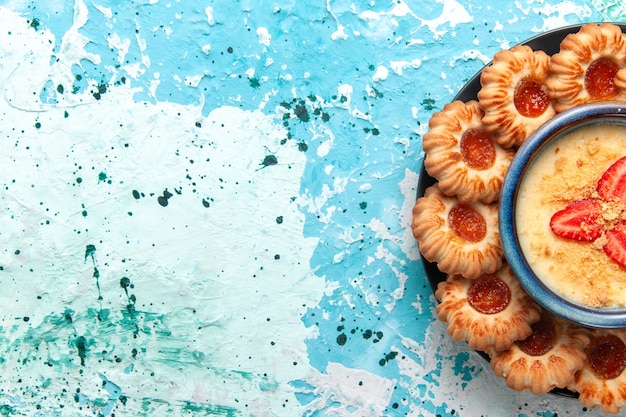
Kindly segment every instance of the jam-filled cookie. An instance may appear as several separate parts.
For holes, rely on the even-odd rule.
[[[596,24],[590,23],[582,26],[578,32],[567,35],[561,43],[559,52],[551,57],[549,69],[550,73],[546,82],[549,95],[557,112],[561,112],[572,107],[589,102],[605,100],[626,100],[626,39],[619,26],[608,23]]]
[[[443,110],[432,115],[429,122],[429,131],[423,136],[423,147],[426,154],[424,165],[427,172],[439,181],[439,186],[444,194],[457,196],[462,203],[469,204],[479,201],[486,203],[497,202],[505,173],[513,157],[513,152],[504,149],[496,143],[494,136],[487,132],[482,122],[483,113],[476,100],[465,103],[457,100],[444,106]]]
[[[585,356],[584,350],[589,341],[588,332],[581,327],[568,322],[553,315],[544,310],[539,321],[533,324],[531,334],[523,340],[517,341],[507,350],[490,354],[491,358],[491,366],[495,374],[506,379],[507,386],[516,391],[528,390],[535,394],[544,394],[555,388],[565,388],[573,382],[575,372],[583,367]]]
[[[496,272],[501,266],[503,254],[498,227],[498,208],[496,204],[475,203],[470,205],[460,203],[457,198],[448,196],[441,192],[437,184],[426,189],[424,195],[417,200],[412,213],[412,231],[422,254],[429,262],[436,262],[440,271],[450,274],[459,274],[467,278],[477,278],[483,274]]]
[[[439,283],[435,295],[441,301],[436,308],[438,318],[448,324],[448,332],[455,341],[467,341],[470,348],[485,351],[501,351],[509,348],[517,340],[528,337],[532,331],[530,326],[540,318],[540,308],[536,303],[522,288],[508,265],[504,264],[496,274],[486,274],[476,279],[468,279],[458,275],[449,275],[447,280]]]
[[[592,336],[591,341],[585,350],[586,356],[583,368],[576,374],[575,379],[568,388],[579,393],[579,401],[589,408],[600,407],[604,413],[617,414],[626,403],[626,329],[617,330],[596,330]]]
[[[546,82],[550,57],[543,51],[533,51],[529,46],[519,45],[507,50],[503,50],[495,54],[492,64],[483,70],[480,77],[481,87],[477,97],[484,114],[482,120],[487,130],[495,135],[497,142],[505,148],[509,148],[520,145],[536,128],[556,114],[547,92]]]

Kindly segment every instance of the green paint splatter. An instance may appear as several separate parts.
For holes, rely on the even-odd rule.
[[[120,287],[124,289],[127,299],[126,310],[122,312],[124,319],[129,321],[129,326],[133,328],[134,337],[136,338],[139,334],[140,330],[138,322],[136,307],[136,296],[133,294],[129,294],[128,288],[134,288],[129,278],[127,277],[122,277],[120,281]]]
[[[120,285],[125,291],[128,296],[128,288],[131,284],[130,279],[127,277],[122,277],[120,281]]]
[[[213,404],[208,405],[191,402],[187,401],[182,408],[183,414],[188,413],[197,416],[201,415],[214,417],[235,417],[241,415],[240,410],[228,406],[212,405]]]
[[[259,388],[263,391],[268,391],[273,392],[279,389],[280,385],[279,382],[273,379],[270,380],[268,377],[263,377],[259,384]]]
[[[302,102],[295,107],[294,111],[296,116],[303,122],[308,122],[310,119],[307,108],[306,107]]]
[[[379,365],[382,366],[386,365],[388,362],[394,359],[395,359],[398,354],[398,352],[395,352],[393,351],[385,355],[385,357],[379,361]]]
[[[89,258],[91,258],[95,263],[94,256],[95,258],[96,249],[95,245],[91,244],[88,244],[86,247],[85,255],[84,259],[85,261]]]
[[[274,165],[278,164],[278,160],[276,156],[272,154],[270,154],[266,156],[260,165],[263,166],[260,168],[263,168]]]
[[[97,100],[99,100],[101,99],[101,95],[105,93],[107,90],[107,85],[103,83],[102,83],[98,85],[98,87],[97,91],[93,93],[93,97]]]
[[[91,258],[93,265],[93,273],[92,275],[96,282],[97,289],[98,293],[98,300],[100,305],[100,309],[102,312],[102,302],[103,298],[99,279],[100,277],[100,273],[97,267],[95,258],[96,248],[94,244],[90,244],[86,246],[84,261],[86,263],[88,258]],[[104,320],[104,317],[99,316],[99,320]]]
[[[0,415],[5,416],[17,415],[17,411],[14,407],[5,404],[0,406]]]
[[[31,22],[30,23],[30,27],[36,30],[38,30],[40,26],[40,22],[38,18],[33,18]]]
[[[80,359],[80,362],[81,366],[85,366],[85,362],[87,349],[86,348],[86,340],[84,336],[79,336],[76,340],[76,347],[78,351],[78,355]]]
[[[425,98],[422,102],[422,105],[426,111],[431,111],[435,109],[435,100],[431,98]]]
[[[250,77],[252,78],[249,78],[249,85],[253,88],[258,88],[260,87],[260,83],[258,78],[254,77]]]

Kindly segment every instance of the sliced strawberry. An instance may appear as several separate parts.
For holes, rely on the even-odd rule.
[[[626,155],[613,163],[601,177],[597,185],[597,192],[604,200],[610,200],[617,198],[622,203],[626,203]]]
[[[603,248],[606,254],[614,261],[619,264],[622,268],[626,268],[626,220],[622,220],[612,228],[606,232],[607,241]]]
[[[602,225],[600,222],[602,208],[600,202],[595,199],[589,198],[575,201],[569,204],[566,208],[555,213],[550,220],[550,227],[555,234],[563,238],[581,241],[590,242],[595,241],[602,233]]]

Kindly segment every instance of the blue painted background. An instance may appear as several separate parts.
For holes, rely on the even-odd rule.
[[[98,63],[85,59],[70,68],[74,80],[61,93],[54,82],[36,87],[36,98],[49,107],[63,109],[60,94],[86,95],[98,101],[121,85],[133,86],[132,101],[173,113],[167,103],[198,111],[196,119],[216,120],[211,112],[258,111],[273,120],[283,139],[232,177],[220,177],[221,187],[234,190],[242,179],[281,168],[288,171],[295,157],[302,161],[294,195],[279,204],[271,196],[282,197],[281,173],[272,179],[276,194],[261,195],[253,189],[232,192],[241,202],[219,206],[219,193],[189,201],[206,200],[225,222],[203,251],[221,251],[220,233],[241,233],[247,199],[261,199],[267,210],[268,235],[247,237],[259,242],[258,253],[223,253],[229,266],[257,264],[260,274],[288,275],[293,269],[309,271],[295,279],[315,283],[315,302],[294,307],[292,316],[282,316],[280,305],[304,298],[290,295],[299,285],[281,287],[278,279],[269,290],[281,296],[245,310],[267,315],[264,330],[250,329],[250,342],[268,344],[291,338],[286,322],[308,336],[255,362],[268,364],[265,374],[248,365],[250,348],[233,335],[237,312],[249,300],[228,296],[218,297],[221,326],[229,330],[230,340],[205,339],[195,347],[167,336],[188,318],[165,308],[157,314],[143,303],[141,320],[132,310],[97,307],[81,312],[78,301],[67,300],[63,309],[38,304],[32,316],[46,317],[31,325],[19,314],[19,332],[13,311],[4,311],[0,346],[4,353],[0,406],[1,415],[156,415],[233,415],[283,416],[378,415],[505,415],[528,416],[596,415],[570,399],[510,392],[479,356],[448,340],[443,324],[433,321],[434,300],[427,284],[410,230],[410,213],[422,157],[421,140],[431,114],[452,99],[460,87],[498,52],[540,32],[568,24],[624,18],[619,5],[607,8],[594,1],[489,1],[485,0],[313,1],[90,1],[80,2],[46,1],[1,2],[25,33],[51,33],[50,59],[62,49],[62,39],[74,23],[76,10],[85,7],[89,17],[78,32],[88,40],[83,50],[100,57]],[[201,380],[207,391],[231,381],[223,394],[181,398],[150,373],[154,359],[169,362],[165,367],[181,385],[188,373]],[[144,276],[136,286],[132,275],[128,282],[112,285],[125,307],[150,300],[156,305],[166,301]],[[227,132],[210,144],[215,152],[209,156],[223,168],[239,153],[246,154],[245,145],[232,143]],[[34,338],[48,341],[48,350],[59,349],[63,369],[44,379],[29,362],[46,362],[43,345],[28,342]],[[2,248],[0,291],[15,291],[6,283],[24,275],[14,271],[13,246]],[[91,270],[106,273],[107,255],[95,241],[95,253],[80,254]],[[278,369],[296,366],[294,357],[302,357],[300,377],[286,382]],[[142,370],[131,389],[109,375],[121,367],[127,376]],[[147,200],[158,210],[157,198],[163,190],[145,186],[139,202]],[[79,317],[97,328],[82,338],[71,327]],[[4,177],[3,216],[10,216],[10,179]],[[128,43],[122,64],[119,60],[120,49],[109,44],[113,34]],[[302,218],[282,218],[284,204],[295,204]],[[231,353],[226,362],[200,360],[226,348]],[[90,376],[100,385],[97,396],[80,389]],[[106,310],[116,318],[106,330],[99,315]],[[211,269],[208,277],[219,281],[233,276]],[[0,125],[3,140],[16,135],[7,124]],[[277,392],[286,393],[282,403],[262,399]],[[18,159],[24,148],[7,146],[8,155]],[[192,280],[195,296],[211,288]],[[71,107],[69,123],[80,118],[81,107]],[[154,332],[132,331],[138,320]],[[139,275],[142,267],[133,263],[129,273]],[[289,249],[292,256],[272,252],[274,248]],[[21,87],[3,80],[6,91]],[[156,357],[141,354],[142,350],[160,352]],[[186,224],[202,233],[203,224]],[[313,250],[297,255],[313,241]],[[255,398],[254,402],[239,402],[238,397]],[[279,266],[262,268],[274,261],[284,262]],[[215,175],[210,169],[195,178]],[[105,163],[100,181],[107,181]]]

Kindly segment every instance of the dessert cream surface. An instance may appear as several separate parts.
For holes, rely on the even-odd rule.
[[[548,287],[577,303],[593,307],[613,307],[626,305],[626,271],[608,257],[602,249],[604,236],[591,243],[565,239],[554,234],[550,227],[550,219],[554,213],[565,208],[571,202],[584,198],[597,197],[596,187],[599,179],[609,166],[626,154],[626,126],[618,124],[590,124],[568,133],[548,145],[537,157],[527,172],[521,184],[516,209],[517,228],[521,247],[531,267]]]

